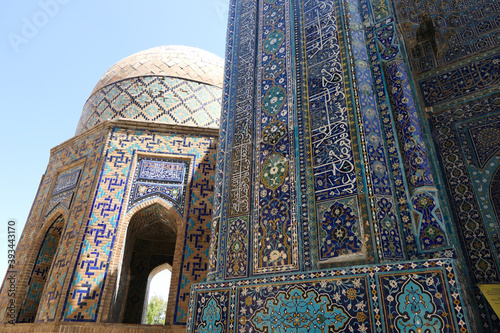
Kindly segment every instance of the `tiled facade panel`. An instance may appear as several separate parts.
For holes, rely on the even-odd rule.
[[[409,58],[416,74],[425,73],[480,53],[494,49],[500,46],[500,22],[499,18],[500,8],[499,2],[494,0],[462,1],[458,2],[449,0],[442,0],[431,2],[404,0],[395,0],[394,4],[404,38],[407,45]]]
[[[239,280],[197,285],[193,286],[190,306],[190,320],[187,326],[187,332],[325,332],[329,331],[340,332],[467,332],[464,308],[460,294],[460,282],[457,278],[453,260],[441,260],[421,261],[382,265],[356,266],[345,269],[331,269],[319,271],[312,271],[306,274],[279,274],[272,277]]]
[[[183,234],[182,260],[179,266],[179,282],[176,290],[174,324],[186,323],[187,317],[187,303],[189,299],[189,290],[191,283],[203,281],[206,275],[207,263],[207,255],[210,238],[210,224],[212,213],[213,180],[215,169],[215,155],[217,139],[209,136],[180,134],[145,130],[123,129],[115,127],[112,131],[102,171],[100,175],[90,213],[75,264],[69,291],[64,297],[63,321],[84,322],[95,322],[100,320],[99,315],[110,305],[103,300],[107,292],[112,293],[114,289],[112,285],[106,288],[110,276],[115,274],[109,267],[116,267],[117,263],[111,262],[112,257],[120,260],[120,255],[112,256],[114,251],[122,251],[125,244],[117,242],[118,230],[126,214],[127,197],[131,197],[130,192],[136,185],[131,174],[138,157],[155,154],[153,161],[167,163],[173,159],[188,158],[194,161],[186,172],[193,176],[187,180],[185,189],[187,197],[185,223],[185,230],[177,230]],[[169,202],[174,201],[160,190],[148,198],[159,197]],[[161,181],[178,180],[172,176],[164,176]],[[137,182],[147,175],[139,170]],[[186,164],[178,163],[182,168],[186,168]],[[157,165],[159,169],[163,169],[163,165]]]
[[[29,278],[35,264],[36,257],[39,252],[43,237],[48,228],[45,224],[52,222],[56,214],[63,214],[65,220],[57,251],[55,255],[50,273],[46,279],[44,290],[38,308],[39,317],[46,321],[56,316],[58,306],[61,295],[65,294],[64,287],[66,277],[71,273],[73,263],[75,247],[79,246],[78,241],[88,204],[91,199],[98,170],[107,136],[107,131],[100,127],[66,143],[52,151],[47,169],[43,177],[16,251],[18,275],[17,287],[19,291],[26,290]],[[80,168],[78,185],[74,190],[73,198],[69,207],[67,202],[55,206],[54,213],[47,216],[47,210],[51,209],[50,200],[57,195],[56,181],[61,173],[73,168]],[[6,320],[4,310],[9,299],[4,286],[0,300],[0,321]],[[19,307],[26,294],[21,292],[17,294],[16,303]],[[38,248],[32,245],[38,243]]]
[[[322,331],[380,332],[419,331],[431,327],[437,332],[467,331],[468,322],[461,306],[463,300],[455,275],[457,239],[443,214],[442,197],[437,188],[425,130],[419,116],[419,101],[412,87],[411,74],[403,61],[404,52],[397,35],[396,23],[387,1],[343,1],[235,0],[231,2],[223,105],[218,168],[210,260],[210,282],[194,285],[191,298],[188,331],[252,332]],[[444,257],[453,259],[430,260]]]

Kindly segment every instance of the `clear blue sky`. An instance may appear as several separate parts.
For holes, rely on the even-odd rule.
[[[77,0],[7,0],[2,3],[0,18],[0,104],[2,115],[0,122],[1,153],[0,174],[0,284],[3,279],[7,264],[6,243],[7,221],[12,218],[16,219],[19,237],[23,228],[41,178],[47,166],[50,149],[73,136],[84,104],[94,86],[107,69],[119,60],[142,50],[163,45],[184,45],[198,47],[224,57],[225,38],[228,0],[144,0],[140,1],[96,0],[81,1]]]

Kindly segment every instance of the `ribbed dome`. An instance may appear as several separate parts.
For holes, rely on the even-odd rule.
[[[123,59],[111,67],[103,76],[96,85],[93,90],[91,95],[103,87],[115,82],[134,77],[145,76],[165,76],[181,78],[212,85],[222,88],[222,77],[223,59],[207,51],[192,47],[174,45],[176,46],[162,46],[153,48],[136,53]]]
[[[108,119],[116,119],[120,118],[182,125],[217,128],[219,123],[223,75],[223,59],[209,52],[196,48],[184,46],[162,46],[139,52],[120,61],[111,67],[97,83],[85,105],[76,131],[77,135]]]

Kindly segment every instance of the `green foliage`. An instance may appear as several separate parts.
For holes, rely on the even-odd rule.
[[[167,301],[160,297],[156,295],[151,298],[151,300],[148,305],[146,319],[146,324],[152,325],[157,324],[165,325],[165,318],[167,305]]]

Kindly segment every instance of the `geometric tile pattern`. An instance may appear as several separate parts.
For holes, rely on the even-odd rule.
[[[440,67],[447,65],[478,53],[493,49],[500,45],[499,31],[500,25],[499,13],[500,7],[497,0],[469,0],[457,2],[452,0],[441,0],[430,3],[421,1],[401,0],[394,1],[397,14],[408,50],[413,70],[417,73],[427,72]]]
[[[483,186],[481,182],[477,182],[473,179],[482,174],[491,173],[488,169],[481,170],[475,161],[469,157],[479,154],[471,149],[470,141],[464,143],[461,136],[466,135],[469,129],[474,129],[479,127],[488,128],[485,119],[490,119],[495,116],[484,117],[500,110],[500,95],[485,98],[457,107],[451,108],[431,117],[431,123],[436,135],[438,153],[441,158],[446,181],[449,188],[452,205],[458,224],[460,237],[464,247],[469,269],[476,283],[490,283],[499,279],[499,268],[495,253],[500,249],[490,242],[488,235],[500,234],[497,226],[492,228],[495,224],[485,223],[481,208],[476,201],[479,196],[474,184]],[[495,146],[495,141],[490,142]]]
[[[209,327],[215,332],[289,332],[296,331],[325,332],[329,330],[337,332],[464,332],[468,329],[463,300],[459,290],[461,283],[457,275],[454,259],[445,259],[376,265],[354,266],[347,269],[340,268],[302,273],[278,274],[272,277],[261,277],[254,279],[196,284],[192,286],[187,332],[206,332]]]
[[[488,56],[469,63],[459,64],[453,68],[445,70],[444,72],[428,76],[420,80],[419,83],[426,106],[438,105],[445,102],[453,102],[457,99],[471,94],[476,93],[497,87],[500,82],[500,56],[497,52],[492,55]]]
[[[89,217],[86,221],[86,229],[75,264],[68,292],[64,296],[63,321],[82,322],[95,322],[102,311],[103,304],[103,291],[109,280],[110,273],[109,268],[111,256],[117,250],[115,240],[121,220],[125,213],[124,208],[126,194],[131,190],[133,178],[130,173],[134,156],[149,154],[169,154],[169,159],[163,159],[157,155],[139,160],[135,177],[142,182],[165,182],[182,185],[187,181],[187,167],[192,168],[192,176],[185,191],[187,198],[185,236],[175,303],[174,324],[186,323],[187,317],[187,305],[191,283],[203,281],[207,267],[210,222],[212,214],[213,177],[215,170],[215,159],[216,139],[204,136],[158,132],[149,130],[140,130],[113,128],[110,140],[107,144],[106,158],[98,182]],[[193,166],[179,159],[172,159],[173,154],[194,159]]]
[[[123,118],[191,126],[212,127],[218,127],[220,111],[221,88],[207,84],[170,77],[154,76],[132,78],[110,84],[98,91],[88,99],[83,109],[76,133],[79,134],[101,122],[111,119]]]
[[[500,247],[499,207],[494,203],[500,192],[498,187],[493,186],[496,181],[494,175],[500,164],[500,160],[496,154],[497,148],[496,136],[491,136],[491,131],[497,128],[489,126],[497,122],[500,109],[500,95],[497,94],[471,101],[464,104],[446,109],[439,113],[430,115],[431,125],[435,134],[438,152],[446,183],[450,193],[450,200],[467,266],[474,283],[493,283],[499,279],[500,273],[498,258]],[[498,319],[488,307],[486,300],[482,297],[477,297],[478,304],[486,331],[499,325]]]
[[[55,183],[60,171],[65,169],[74,164],[81,164],[78,186],[74,191],[71,209],[63,214],[65,221],[64,231],[61,235],[51,268],[51,274],[47,277],[38,308],[38,315],[35,320],[51,321],[55,318],[60,297],[64,289],[64,282],[74,257],[74,248],[79,245],[77,236],[80,231],[86,208],[90,199],[97,168],[100,162],[106,136],[106,132],[101,129],[92,131],[83,135],[76,140],[67,143],[52,150],[47,169],[41,182],[16,251],[17,262],[24,263],[23,268],[18,274],[22,276],[31,276],[35,263],[35,256],[40,249],[32,249],[34,241],[43,237],[39,230],[47,230],[43,225],[52,221],[49,215],[46,219],[44,210],[50,198],[49,194]],[[21,305],[26,295],[28,278],[24,282],[20,280],[17,286],[19,292],[16,298],[16,303]],[[3,288],[0,299],[1,310],[6,308],[7,296],[7,290]],[[0,322],[4,315],[0,312]]]
[[[17,322],[21,323],[26,322],[34,322],[42,294],[57,248],[64,226],[65,219],[61,214],[51,225],[47,231],[37,256],[36,262],[28,282],[28,288],[22,305],[18,315]]]

